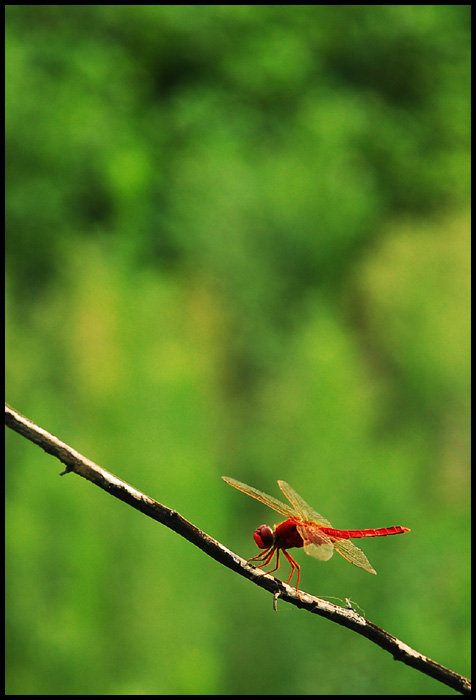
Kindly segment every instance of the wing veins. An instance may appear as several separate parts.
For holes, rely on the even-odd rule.
[[[314,523],[320,526],[333,528],[331,524],[328,520],[311,508],[297,492],[285,481],[278,480],[278,484],[281,490],[293,506],[298,516],[304,521]]]
[[[222,476],[223,480],[237,489],[261,502],[287,518],[299,518],[298,514],[294,509],[275,498],[250,486],[230,477],[226,477]]]

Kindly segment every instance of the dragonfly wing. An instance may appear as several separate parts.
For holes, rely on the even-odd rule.
[[[304,550],[307,554],[320,561],[328,561],[332,557],[334,549],[333,545],[329,543],[323,544],[318,546],[311,542],[304,545]]]
[[[296,511],[292,508],[269,495],[230,477],[223,476],[222,479],[229,484],[246,494],[256,499],[269,507],[287,518],[294,518],[299,517]]]
[[[305,523],[295,525],[304,542],[304,549],[306,553],[313,557],[322,561],[327,561],[332,555],[334,549],[350,562],[370,573],[377,574],[371,565],[363,551],[356,546],[348,539],[338,539],[326,533],[313,522],[303,522]]]
[[[377,573],[371,565],[363,551],[356,546],[348,539],[344,539],[340,540],[334,540],[333,543],[335,550],[350,562],[370,573],[375,574]]]
[[[329,521],[312,509],[296,491],[288,484],[284,481],[278,480],[278,484],[281,490],[289,501],[293,506],[298,516],[303,520],[311,523],[315,523],[321,526],[333,528]]]
[[[323,533],[321,529],[315,525],[310,523],[304,523],[301,525],[297,524],[296,527],[304,542],[304,550],[307,554],[320,561],[327,561],[332,557],[334,549],[333,543],[330,537]]]

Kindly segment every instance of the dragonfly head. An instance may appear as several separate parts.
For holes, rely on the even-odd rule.
[[[273,546],[275,541],[275,535],[273,530],[270,526],[266,525],[261,525],[257,529],[253,535],[253,537],[257,545],[261,549],[267,549]]]

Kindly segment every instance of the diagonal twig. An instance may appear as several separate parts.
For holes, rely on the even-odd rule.
[[[363,617],[351,608],[345,608],[303,592],[297,593],[295,589],[250,564],[181,516],[178,512],[159,503],[102,468],[6,404],[5,409],[5,424],[60,460],[66,467],[62,475],[72,472],[90,481],[117,498],[176,532],[222,564],[273,594],[275,607],[278,597],[294,605],[331,620],[360,634],[392,654],[394,658],[418,670],[463,694],[471,694],[471,684],[470,680],[433,661]]]

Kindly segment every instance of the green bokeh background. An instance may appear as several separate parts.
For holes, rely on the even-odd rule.
[[[225,473],[278,496],[277,478],[285,479],[338,528],[407,525],[413,531],[403,537],[368,540],[362,546],[379,576],[370,576],[337,556],[324,565],[298,552],[304,590],[343,601],[350,596],[371,620],[430,657],[464,675],[469,674],[469,5],[123,5],[6,5],[6,395],[10,404],[110,471],[179,513],[245,557],[257,553],[250,535],[259,524],[278,520],[272,512],[226,485],[219,477]],[[366,640],[334,624],[281,603],[274,613],[271,596],[224,568],[184,540],[74,475],[58,478],[61,465],[23,438],[6,430],[6,693],[11,695],[298,694],[405,695],[452,694],[446,687],[399,663]]]

